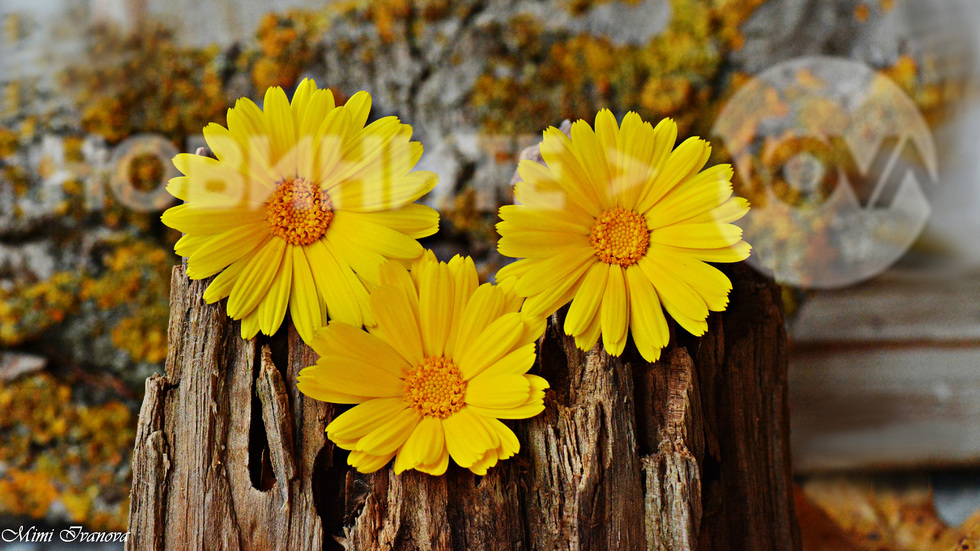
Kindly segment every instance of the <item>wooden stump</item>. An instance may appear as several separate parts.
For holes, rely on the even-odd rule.
[[[582,353],[560,329],[564,311],[553,316],[540,343],[537,372],[552,382],[543,415],[512,423],[522,444],[521,452],[480,477],[452,465],[443,478],[411,472],[396,477],[390,467],[366,476],[346,467],[346,454],[324,438],[324,426],[343,409],[317,402],[298,393],[294,379],[301,368],[314,364],[315,356],[290,326],[274,337],[243,341],[237,323],[227,318],[223,303],[207,306],[201,298],[207,281],[189,282],[181,266],[174,269],[171,300],[170,350],[165,377],[150,377],[140,418],[134,460],[129,549],[188,551],[204,549],[282,550],[325,549],[567,549],[734,550],[799,549],[799,538],[792,501],[786,397],[786,342],[778,287],[741,264],[729,270],[734,284],[729,311],[709,317],[709,333],[700,339],[678,332],[658,363],[648,365],[629,344],[622,359],[611,358],[599,348]]]

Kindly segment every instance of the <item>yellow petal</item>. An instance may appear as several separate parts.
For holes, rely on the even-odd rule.
[[[573,335],[581,334],[598,312],[601,301],[604,294],[609,271],[609,265],[602,263],[595,263],[590,267],[573,299],[565,320],[564,329],[566,334]]]
[[[395,456],[395,452],[381,455],[374,455],[355,450],[348,455],[348,464],[355,468],[358,472],[367,474],[375,472],[383,467]]]
[[[536,359],[535,346],[533,343],[521,347],[507,354],[489,366],[478,376],[490,378],[507,375],[522,375],[532,368]]]
[[[452,278],[448,265],[440,263],[429,263],[421,270],[419,296],[423,349],[426,356],[440,357],[444,355],[452,321],[454,301]]]
[[[629,112],[624,119],[622,128],[619,134],[616,147],[619,151],[619,177],[613,181],[618,205],[634,210],[640,198],[657,167],[655,158],[657,142],[657,133],[649,123],[645,122],[634,112]]]
[[[447,472],[449,456],[448,449],[443,445],[443,450],[438,459],[430,464],[423,464],[416,466],[416,469],[427,474],[435,476],[441,476]]]
[[[418,326],[414,323],[415,319],[410,303],[406,299],[397,289],[389,286],[385,286],[377,289],[371,294],[370,303],[378,325],[377,330],[385,341],[389,343],[411,366],[422,364],[423,356],[423,349]]]
[[[594,191],[600,206],[604,209],[612,205],[611,199],[613,192],[610,186],[613,175],[607,159],[609,152],[605,150],[593,130],[586,121],[580,120],[572,123],[571,134],[572,150],[582,169],[590,186]]]
[[[610,265],[608,278],[601,306],[601,330],[604,346],[607,352],[614,356],[620,356],[625,346],[629,316],[629,304],[625,277],[622,267],[615,265]]]
[[[498,251],[503,255],[516,258],[545,257],[552,256],[557,249],[574,247],[578,250],[590,249],[588,238],[584,235],[539,231],[522,231],[520,232],[510,232],[502,236],[498,242]]]
[[[686,282],[704,301],[712,311],[723,311],[727,306],[729,293],[732,289],[732,284],[728,277],[717,269],[704,263],[691,255],[683,254],[677,249],[658,246],[650,253],[658,257],[662,264],[671,266],[673,273],[680,279]]]
[[[535,161],[529,160],[523,160],[518,165],[518,172],[522,180],[515,185],[514,192],[516,201],[524,205],[549,210],[569,210],[582,219],[593,217],[599,214],[598,205],[590,202],[587,198],[570,194],[551,171],[543,165]]]
[[[300,113],[301,118],[297,126],[299,136],[313,136],[321,125],[326,116],[334,110],[335,104],[332,92],[328,89],[314,90],[308,104],[307,108]]]
[[[733,172],[729,165],[720,165],[710,168],[688,181],[669,193],[645,215],[649,229],[655,229],[685,221],[712,210],[722,205],[732,195],[732,188],[730,182]]]
[[[478,417],[465,407],[442,421],[445,430],[447,445],[452,441],[453,446],[460,446],[478,457],[488,449],[494,446],[494,440]],[[450,453],[460,466],[466,467],[467,465],[459,460],[453,453],[454,449],[450,447]]]
[[[254,310],[243,317],[240,322],[241,330],[241,337],[246,340],[254,339],[259,330],[259,317],[257,311]]]
[[[523,334],[524,330],[523,318],[518,312],[506,314],[494,320],[475,338],[467,342],[460,342],[454,357],[464,379],[470,379],[478,374],[491,364],[501,358],[513,349]]]
[[[688,248],[703,248],[707,249],[729,247],[738,243],[742,235],[742,229],[731,224],[711,223],[677,224],[657,229],[651,232],[649,242]]]
[[[364,322],[360,300],[367,304],[368,294],[366,290],[346,264],[341,264],[322,241],[318,241],[306,247],[304,251],[309,261],[317,290],[324,302],[330,319],[340,321],[356,326],[361,326]]]
[[[317,331],[311,345],[315,352],[322,357],[339,356],[378,367],[397,377],[403,377],[406,371],[412,367],[395,349],[382,339],[357,327],[340,322],[330,322],[327,326]]]
[[[503,460],[511,457],[520,451],[520,444],[518,439],[511,429],[495,418],[484,419],[489,427],[498,435],[500,442],[500,446],[497,451],[499,459]]]
[[[471,405],[466,406],[474,413],[490,418],[503,419],[527,419],[535,416],[541,413],[545,408],[542,402],[526,404],[510,408],[487,408]]]
[[[266,124],[270,134],[274,161],[286,155],[296,142],[296,134],[288,100],[284,91],[279,86],[267,88],[262,107],[266,117]]]
[[[165,225],[182,232],[203,235],[219,234],[229,230],[241,228],[241,226],[265,221],[267,214],[263,211],[240,208],[216,208],[198,207],[188,203],[175,206],[169,209],[162,215],[161,219]]]
[[[739,262],[746,259],[750,255],[751,247],[746,241],[740,241],[730,247],[705,249],[680,247],[675,247],[667,245],[657,245],[667,249],[674,250],[681,254],[690,255],[702,261],[707,262],[726,263]]]
[[[370,399],[355,407],[348,410],[337,417],[326,426],[326,433],[330,439],[341,438],[346,440],[357,439],[378,428],[409,407],[402,397],[394,397],[392,398],[384,398]]]
[[[478,453],[473,451],[464,441],[468,436],[464,429],[458,421],[454,419],[457,415],[453,415],[442,420],[445,439],[445,443],[448,453],[457,464],[464,468],[469,467],[479,459],[483,452]]]
[[[672,267],[654,256],[648,256],[640,261],[638,265],[651,282],[664,303],[670,302],[686,316],[698,320],[704,320],[708,314],[708,308],[704,301],[691,286],[690,284],[677,276]]]
[[[293,265],[292,274],[293,280],[289,300],[289,309],[292,320],[302,340],[308,344],[312,342],[314,331],[324,325],[326,312],[323,307],[322,300],[317,292],[311,268],[309,264],[303,247],[294,247],[292,253]]]
[[[237,280],[230,294],[227,306],[228,315],[234,319],[240,319],[257,308],[268,292],[278,271],[287,247],[286,243],[282,239],[273,238],[264,244],[258,252],[254,255]],[[203,250],[197,253],[202,254]]]
[[[167,189],[172,195],[189,203],[204,207],[260,207],[273,191],[275,180],[263,175],[258,175],[238,166],[203,156],[190,154],[178,154],[173,160],[175,166],[186,177],[170,179]]]
[[[726,224],[734,222],[740,219],[747,214],[750,209],[750,204],[746,199],[739,197],[732,197],[716,208],[693,217],[684,221],[687,223],[702,223],[713,222],[721,224]]]
[[[481,458],[470,467],[470,470],[475,474],[479,476],[485,476],[490,468],[496,465],[498,459],[496,449],[494,448],[486,451]]]
[[[338,235],[342,235],[349,240],[356,241],[358,246],[388,258],[407,259],[413,259],[419,257],[423,251],[423,247],[414,239],[404,234],[373,221],[373,215],[336,211],[329,229],[330,237],[327,239],[332,239]]]
[[[252,255],[248,254],[230,265],[218,275],[208,286],[203,295],[205,302],[210,304],[227,297],[230,293],[234,285],[250,259]]]
[[[448,264],[452,279],[453,295],[453,305],[451,309],[451,319],[449,333],[445,346],[445,352],[454,352],[466,307],[479,284],[479,279],[475,265],[471,257],[463,257],[456,255]]]
[[[370,113],[372,103],[372,99],[369,93],[365,91],[359,91],[349,98],[345,104],[344,109],[349,112],[355,129],[364,127]]]
[[[394,452],[404,443],[421,419],[419,415],[412,409],[406,409],[381,426],[359,440],[355,449],[377,455],[382,455]]]
[[[498,288],[490,284],[483,284],[478,287],[467,304],[462,317],[455,347],[451,352],[451,357],[457,357],[466,349],[471,346],[477,338],[492,321],[500,317],[503,312],[504,302],[503,292]]]
[[[556,250],[553,256],[540,259],[533,259],[534,263],[524,276],[520,278],[515,287],[515,292],[521,296],[527,297],[535,295],[556,287],[566,286],[564,284],[573,283],[583,276],[590,266],[595,263],[595,255],[591,248],[570,246]]]
[[[310,368],[309,375],[317,377],[323,385],[335,389],[339,392],[356,396],[367,396],[381,398],[402,396],[404,389],[403,381],[386,370],[373,365],[339,356],[329,356],[319,360],[314,368]]]
[[[417,200],[437,186],[439,178],[435,172],[418,170],[404,175],[393,176],[378,180],[347,180],[330,191],[331,198],[338,209],[357,212],[373,212],[401,207]]]
[[[522,307],[522,311],[532,316],[549,316],[556,312],[560,307],[571,301],[579,289],[587,271],[595,262],[582,264],[581,271],[575,272],[549,289],[528,298]]]
[[[378,269],[387,259],[381,254],[360,246],[358,237],[347,231],[334,231],[336,228],[330,227],[324,240],[336,258],[350,267],[362,279],[373,287],[378,285]]]
[[[240,98],[236,103],[234,108],[229,110],[227,114],[228,127],[230,134],[236,137],[245,152],[248,165],[247,172],[254,175],[255,181],[266,186],[271,190],[279,176],[272,167],[273,163],[272,135],[266,121],[266,117],[256,104],[247,98]]]
[[[267,225],[263,222],[239,227],[214,236],[209,240],[200,244],[188,259],[188,265],[187,274],[190,279],[203,279],[214,275],[235,261],[268,242],[269,235]]]
[[[630,329],[636,346],[642,357],[649,362],[653,362],[659,359],[662,348],[666,346],[669,340],[669,330],[661,304],[653,285],[638,266],[632,266],[626,269],[626,277],[629,288],[630,310]]]
[[[411,203],[392,210],[373,212],[368,215],[359,213],[347,212],[347,216],[370,216],[371,221],[416,239],[430,236],[437,233],[439,224],[439,213],[435,209],[421,204]]]
[[[304,78],[297,86],[290,102],[290,111],[292,118],[294,128],[298,131],[302,121],[302,117],[308,108],[313,94],[316,89],[316,84],[311,78]]]
[[[522,375],[501,375],[490,377],[485,377],[481,374],[468,381],[465,396],[465,403],[488,408],[506,408],[519,406],[525,403],[530,389],[529,381]]]
[[[593,221],[592,217],[582,217],[574,211],[556,208],[544,208],[521,205],[504,205],[499,208],[499,216],[506,224],[498,223],[497,227],[502,235],[511,231],[533,230],[540,231],[550,231],[588,235]]]
[[[582,332],[574,335],[576,345],[579,349],[587,351],[592,349],[598,341],[601,331],[601,315],[598,309],[593,315],[588,324]]]
[[[654,182],[648,186],[641,198],[638,207],[639,212],[646,212],[679,184],[702,168],[707,159],[706,154],[710,154],[710,147],[705,141],[698,138],[689,138],[671,153],[663,167],[659,172]]]
[[[341,392],[330,384],[321,379],[320,374],[324,368],[316,366],[303,369],[297,377],[297,388],[305,395],[316,400],[334,403],[349,404],[354,404],[368,401],[374,396],[362,396],[349,394]],[[257,333],[258,328],[256,323],[255,330]]]
[[[589,179],[588,174],[574,154],[572,140],[557,128],[552,127],[544,131],[544,136],[540,146],[540,153],[555,181],[567,191],[570,198],[576,199],[578,203],[592,215],[596,215],[605,207],[595,187]]]
[[[189,257],[214,236],[208,235],[197,235],[185,234],[175,243],[174,252],[178,255],[184,257]]]
[[[295,247],[287,245],[284,255],[267,294],[258,307],[260,327],[263,333],[270,336],[275,334],[283,321],[288,305],[291,291],[293,259],[292,254]]]
[[[439,460],[445,447],[445,439],[441,419],[426,416],[419,423],[405,442],[398,454],[394,466],[395,474],[399,474],[405,470],[417,467],[422,464],[434,463]]]

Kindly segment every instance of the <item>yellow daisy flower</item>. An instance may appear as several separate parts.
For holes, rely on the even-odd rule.
[[[437,476],[445,473],[450,457],[459,465],[481,475],[498,462],[517,453],[520,446],[515,434],[498,419],[524,419],[542,412],[546,380],[526,373],[535,363],[535,341],[544,333],[544,317],[531,317],[519,312],[522,299],[491,284],[478,285],[477,271],[471,258],[455,257],[447,265],[426,254],[409,272],[399,264],[390,262],[381,267],[381,285],[371,293],[370,304],[377,326],[365,330],[334,321],[317,333],[311,346],[321,356],[316,365],[302,370],[298,378],[298,388],[309,397],[324,401],[357,405],[334,419],[326,428],[328,437],[343,449],[351,450],[348,463],[363,473],[376,471],[393,459],[396,474],[411,468]]]
[[[749,257],[750,246],[741,239],[741,229],[730,223],[747,214],[748,201],[732,196],[730,165],[721,165],[701,170],[710,156],[710,144],[693,137],[674,149],[678,128],[670,118],[654,128],[631,111],[620,126],[609,109],[597,114],[595,132],[584,120],[572,124],[570,138],[554,127],[546,130],[539,150],[547,166],[525,159],[518,167],[521,180],[514,189],[517,204],[500,208],[499,253],[521,259],[498,271],[498,281],[514,278],[514,292],[528,299],[523,308],[531,314],[550,314],[571,300],[564,328],[582,350],[592,349],[601,334],[606,351],[617,356],[623,352],[629,331],[642,357],[654,362],[670,338],[663,308],[685,329],[696,336],[706,332],[708,312],[725,310],[732,285],[727,276],[705,262],[737,262]]]
[[[241,319],[242,338],[252,338],[260,330],[269,336],[278,330],[288,309],[299,334],[309,343],[315,329],[324,325],[327,317],[357,326],[374,323],[368,305],[368,289],[378,283],[378,267],[389,258],[409,262],[424,253],[417,239],[437,232],[438,213],[414,202],[436,186],[438,175],[427,171],[410,172],[422,154],[422,145],[411,141],[412,128],[389,116],[365,126],[371,106],[370,94],[359,91],[343,106],[336,106],[331,91],[318,89],[313,80],[303,80],[290,103],[281,87],[270,88],[264,98],[264,111],[244,97],[228,113],[228,129],[213,123],[204,128],[204,138],[217,159],[184,153],[175,157],[174,164],[185,176],[170,180],[167,190],[185,203],[167,210],[161,218],[166,225],[185,233],[175,246],[176,253],[188,259],[187,277],[198,280],[218,274],[203,295],[208,304],[228,297],[227,312],[234,319]]]

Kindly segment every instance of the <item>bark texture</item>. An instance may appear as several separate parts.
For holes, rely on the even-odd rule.
[[[316,357],[291,328],[271,338],[242,341],[238,323],[227,319],[223,304],[206,305],[201,298],[207,282],[189,282],[180,266],[173,271],[171,345],[166,376],[148,379],[135,450],[130,549],[179,550],[219,549],[252,550],[352,549],[461,550],[565,549],[732,550],[800,549],[791,491],[786,398],[786,341],[777,286],[745,266],[732,267],[734,288],[730,310],[709,318],[710,332],[699,340],[678,330],[659,362],[649,365],[629,344],[623,358],[611,358],[599,347],[583,353],[561,332],[564,310],[555,315],[539,345],[538,372],[552,383],[543,415],[513,424],[524,449],[481,478],[452,465],[444,478],[411,472],[395,477],[390,467],[366,476],[345,466],[345,454],[324,438],[323,428],[340,410],[300,395],[294,377]]]

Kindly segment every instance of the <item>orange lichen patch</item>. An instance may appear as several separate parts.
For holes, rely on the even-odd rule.
[[[565,3],[567,11],[574,15],[582,15],[586,13],[594,7],[599,5],[608,3],[615,0],[566,0]],[[617,0],[629,5],[639,5],[644,0]]]
[[[0,478],[0,496],[4,496],[3,501],[10,506],[13,512],[33,518],[43,518],[47,513],[51,505],[58,496],[58,490],[49,478],[43,474],[11,468]]]
[[[296,83],[302,70],[312,62],[314,53],[313,47],[322,28],[323,24],[313,12],[302,10],[290,10],[283,13],[267,13],[262,19],[256,32],[256,38],[259,48],[251,70],[252,81],[257,91],[264,91],[267,87],[278,86],[289,89]]]
[[[143,241],[122,241],[115,244],[104,260],[104,269],[97,278],[87,273],[75,271],[58,272],[46,280],[32,283],[15,284],[11,289],[0,289],[0,345],[13,346],[35,337],[79,312],[83,304],[90,304],[100,311],[112,311],[118,321],[111,328],[112,343],[129,353],[134,362],[161,363],[167,354],[166,332],[169,313],[168,304],[170,264],[168,250]],[[89,329],[95,333],[107,328],[94,326]]]
[[[135,436],[135,418],[127,405],[115,400],[93,405],[82,405],[74,400],[71,387],[47,374],[40,374],[3,385],[0,389],[0,405],[5,413],[0,419],[0,461],[9,466],[0,478],[0,514],[44,518],[54,514],[52,505],[57,502],[63,504],[70,518],[57,520],[86,523],[90,528],[116,530],[125,528],[128,509],[128,480],[119,474],[123,466],[128,464],[132,440]]]
[[[88,56],[90,62],[78,65],[66,73],[66,80],[77,91],[76,100],[82,115],[82,127],[85,131],[105,137],[111,144],[139,132],[159,132],[175,140],[200,131],[202,121],[222,122],[230,101],[225,95],[215,59],[218,52],[217,48],[192,48],[177,45],[172,31],[158,24],[148,23],[128,34],[108,27],[96,28]]]
[[[870,7],[866,4],[862,3],[855,8],[854,15],[855,19],[862,23],[865,23],[869,20],[871,13]]]
[[[409,0],[383,0],[372,3],[368,9],[367,16],[372,19],[380,37],[383,42],[392,42],[395,38],[395,28],[396,22],[403,21],[408,17],[412,9],[412,2]]]
[[[78,296],[81,284],[81,276],[73,272],[61,272],[42,282],[21,285],[8,289],[0,288],[0,345],[9,346],[16,345],[58,323],[77,308],[80,301]]]
[[[7,157],[15,153],[18,148],[19,137],[17,132],[5,127],[0,127],[0,158]]]
[[[763,0],[672,0],[672,16],[668,28],[642,45],[618,45],[603,37],[586,34],[570,35],[566,32],[546,29],[530,15],[517,16],[507,25],[489,31],[502,34],[504,45],[489,62],[487,72],[476,80],[470,102],[485,131],[493,133],[528,133],[537,131],[533,121],[544,120],[560,121],[564,118],[589,120],[601,107],[616,106],[617,110],[635,110],[658,117],[673,116],[684,134],[707,119],[704,112],[716,95],[715,80],[726,54],[745,44],[739,28]],[[575,11],[587,11],[599,1],[575,2],[568,5]]]

